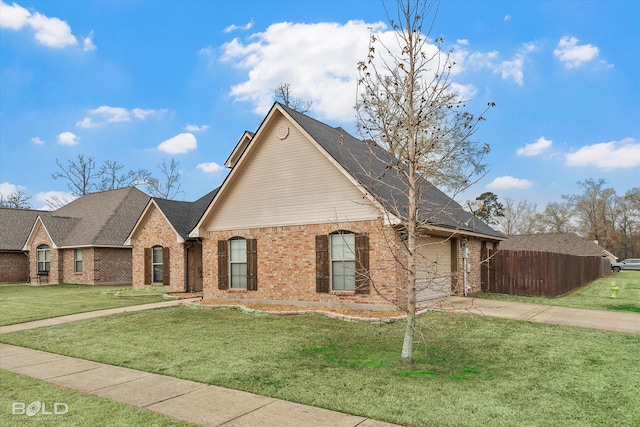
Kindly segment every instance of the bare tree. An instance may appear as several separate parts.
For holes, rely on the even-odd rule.
[[[442,51],[443,39],[437,39],[435,46],[427,43],[436,14],[438,2],[432,1],[397,0],[397,18],[393,19],[387,10],[387,17],[395,35],[395,40],[386,41],[375,35],[371,35],[367,59],[357,64],[360,73],[357,102],[358,128],[364,139],[368,141],[372,154],[387,164],[387,173],[396,175],[402,184],[388,191],[397,194],[395,210],[404,214],[399,230],[402,235],[402,245],[391,248],[405,278],[401,291],[406,304],[401,306],[408,314],[401,356],[402,361],[412,361],[416,328],[417,288],[416,284],[420,239],[429,234],[431,222],[440,215],[444,215],[448,206],[438,206],[437,211],[425,208],[424,192],[430,185],[442,185],[456,193],[468,187],[484,170],[483,158],[488,152],[488,147],[471,140],[484,113],[477,117],[465,110],[465,101],[454,91],[449,78],[453,64],[449,53]],[[380,185],[386,185],[379,176],[369,176],[371,180],[380,180]]]
[[[162,172],[163,180],[152,178],[147,181],[147,191],[153,196],[168,199],[174,199],[181,191],[181,183],[180,185],[181,171],[178,169],[179,163],[173,159],[168,164],[165,159],[158,166]]]
[[[532,234],[540,231],[537,224],[539,220],[539,215],[537,211],[536,205],[525,200],[517,202],[510,198],[505,198],[504,214],[498,222],[499,226],[506,235]]]
[[[56,163],[60,171],[51,174],[53,179],[61,179],[66,181],[67,187],[73,196],[80,197],[93,192],[113,190],[130,186],[135,186],[145,184],[152,179],[150,172],[144,169],[132,170],[123,173],[124,166],[117,161],[107,160],[98,168],[93,157],[86,157],[81,154],[74,160],[68,160],[66,166],[56,159]],[[60,207],[69,201],[57,199],[48,201],[49,205],[53,207]]]
[[[5,199],[4,194],[0,193],[0,207],[4,207],[20,209],[30,209],[31,207],[29,200],[32,196],[27,196],[22,190],[18,190],[9,194],[8,194]]]
[[[116,161],[106,160],[102,165],[99,172],[101,180],[99,186],[99,191],[105,191],[144,184],[148,182],[151,178],[151,174],[147,169],[130,170],[127,172],[123,173],[124,166]]]
[[[570,205],[565,202],[550,202],[545,207],[544,211],[539,216],[539,226],[541,230],[546,233],[566,233],[575,231],[575,226],[573,223],[573,213]]]
[[[77,160],[68,160],[67,165],[63,165],[57,158],[56,161],[59,171],[51,175],[53,179],[62,179],[66,181],[68,190],[75,196],[79,197],[96,191],[97,186],[96,182],[100,177],[100,172],[96,169],[96,165],[93,157],[86,157],[82,154],[77,156]]]
[[[305,113],[309,111],[313,103],[311,100],[302,100],[294,96],[294,90],[290,83],[281,83],[275,90],[274,95],[277,100],[281,100],[283,104],[301,113]]]

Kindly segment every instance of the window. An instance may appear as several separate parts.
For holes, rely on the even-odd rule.
[[[218,241],[218,288],[222,290],[230,289],[245,289],[249,291],[257,291],[257,239],[247,239],[240,237],[235,237],[229,240],[222,240]]]
[[[163,283],[163,275],[164,271],[163,260],[163,248],[160,246],[156,246],[152,248],[152,283]]]
[[[233,288],[246,289],[247,285],[247,263],[246,244],[246,240],[242,238],[235,238],[229,241],[230,251],[230,255],[229,259],[230,263],[230,287]]]
[[[37,267],[38,273],[48,273],[50,270],[50,246],[44,244],[37,247]]]
[[[316,291],[326,293],[333,291],[353,291],[359,294],[370,294],[369,283],[369,238],[367,234],[357,234],[347,231],[339,231],[328,235],[316,235]]]
[[[74,268],[75,273],[81,273],[83,270],[83,250],[81,249],[75,249],[74,252]]]
[[[332,290],[344,290],[351,291],[355,290],[355,279],[356,275],[355,262],[355,235],[352,233],[346,233],[341,232],[330,235],[331,241],[331,285]]]

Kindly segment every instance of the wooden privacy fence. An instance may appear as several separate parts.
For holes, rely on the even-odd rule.
[[[486,292],[516,295],[549,296],[558,296],[569,292],[610,273],[610,261],[606,258],[595,256],[578,256],[547,252],[527,251],[493,250],[484,247],[481,253],[483,262],[481,268],[481,289]]]

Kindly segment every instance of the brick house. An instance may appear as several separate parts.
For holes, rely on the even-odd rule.
[[[391,156],[379,147],[354,138],[342,129],[329,126],[276,102],[254,135],[246,131],[225,164],[231,171],[201,219],[189,235],[202,240],[204,296],[208,299],[283,302],[313,305],[354,304],[369,306],[386,306],[390,303],[402,302],[402,270],[394,260],[403,244],[403,207],[402,183],[387,166]],[[420,302],[434,297],[463,292],[463,279],[471,291],[480,289],[480,248],[489,245],[495,247],[504,237],[475,217],[431,184],[424,186],[422,214],[428,221],[419,241],[417,270]],[[467,264],[467,271],[463,273],[462,264]]]
[[[133,247],[133,265],[132,278],[134,287],[141,288],[148,284],[158,284],[169,285],[169,292],[202,292],[203,267],[202,262],[202,239],[189,237],[189,233],[198,222],[216,194],[217,188],[194,202],[175,201],[152,197],[124,243]]]
[[[28,282],[30,274],[29,271],[29,253],[23,250],[26,241],[30,231],[37,217],[49,215],[52,212],[37,210],[9,208],[2,207],[0,210],[0,283],[21,282]]]
[[[114,190],[89,194],[79,198],[53,212],[36,216],[22,250],[29,253],[29,273],[31,284],[64,282],[84,284],[132,284],[132,247],[125,245],[125,240],[151,197],[133,187]]]

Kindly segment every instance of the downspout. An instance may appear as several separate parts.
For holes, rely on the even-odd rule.
[[[468,285],[468,267],[467,260],[469,256],[469,250],[466,246],[466,242],[465,241],[465,245],[462,250],[463,266],[463,295],[466,296],[468,295],[469,286]]]
[[[185,292],[194,292],[194,288],[189,289],[189,249],[193,247],[193,243],[189,242],[187,246],[186,244],[185,251]]]

